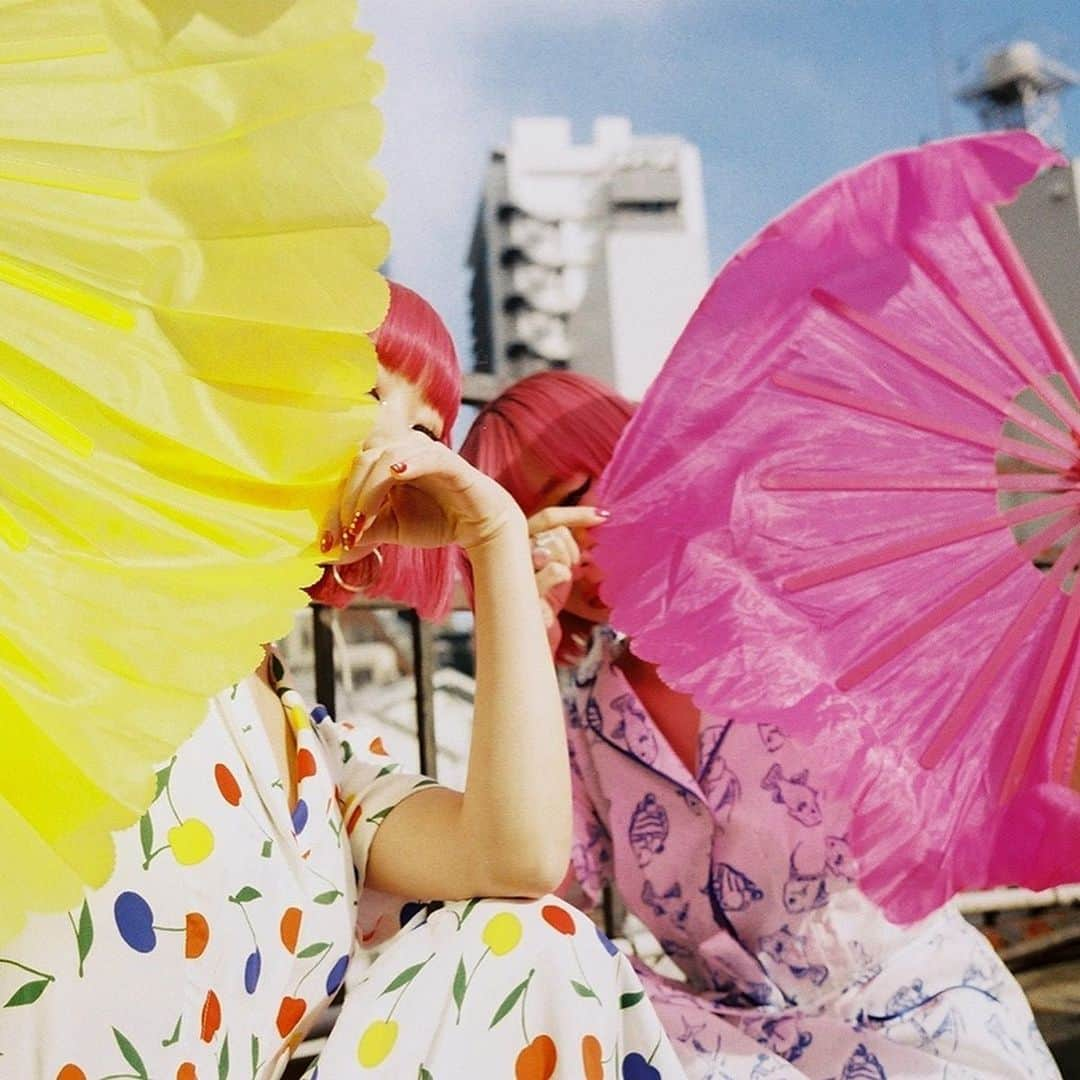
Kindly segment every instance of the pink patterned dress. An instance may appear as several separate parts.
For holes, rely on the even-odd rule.
[[[687,981],[665,979],[638,963],[639,974],[691,1077],[752,1079],[768,1077],[863,1080],[1059,1077],[1022,992],[982,936],[949,907],[910,928],[895,927],[855,887],[843,809],[828,804],[794,746],[778,728],[733,717],[702,718],[696,776],[677,757],[613,662],[619,644],[610,629],[598,630],[586,661],[564,676],[564,697],[573,772],[575,808],[574,873],[587,900],[595,904],[605,883],[614,883],[628,908],[646,924]]]

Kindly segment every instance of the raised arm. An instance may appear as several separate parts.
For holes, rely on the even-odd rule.
[[[465,793],[434,787],[420,790],[397,806],[378,829],[367,857],[366,882],[374,888],[400,895],[451,900],[473,896],[536,896],[555,888],[562,878],[569,858],[571,815],[569,772],[560,700],[543,621],[537,601],[527,526],[521,511],[500,487],[445,447],[419,436],[361,454],[342,518],[347,526],[361,512],[369,528],[361,533],[358,550],[372,543],[461,544],[472,564],[475,586],[477,684],[472,739]]]

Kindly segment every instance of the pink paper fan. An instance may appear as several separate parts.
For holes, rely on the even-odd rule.
[[[603,594],[640,656],[658,663],[663,678],[712,714],[776,723],[805,741],[808,768],[854,808],[851,840],[860,859],[862,885],[897,921],[914,920],[962,889],[1012,882],[1039,888],[1080,877],[1080,797],[1070,788],[1080,740],[1080,574],[1080,377],[1075,360],[994,210],[1058,155],[1024,132],[957,139],[883,157],[829,182],[770,225],[721,271],[626,432],[598,492],[613,521],[598,532],[597,559],[607,574]]]

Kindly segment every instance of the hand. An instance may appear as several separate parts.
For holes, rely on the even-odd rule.
[[[396,441],[362,450],[344,487],[339,510],[341,543],[348,562],[350,551],[358,559],[375,545],[386,543],[423,548],[457,544],[468,552],[484,545],[510,528],[525,525],[520,510],[505,490],[444,445],[412,431]]]
[[[569,595],[575,568],[581,560],[581,548],[575,533],[603,523],[606,519],[605,513],[591,506],[554,506],[540,511],[528,519],[528,528],[532,545],[536,587],[545,624],[550,630]]]

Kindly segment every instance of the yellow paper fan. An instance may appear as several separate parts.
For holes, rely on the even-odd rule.
[[[369,163],[381,136],[380,118],[371,103],[383,76],[368,54],[370,39],[352,30],[354,4],[345,0],[0,0],[0,814],[0,943],[18,931],[28,911],[61,911],[110,876],[114,830],[133,824],[154,796],[154,770],[204,719],[206,698],[256,666],[259,643],[284,633],[316,572],[318,528],[372,419],[375,359],[367,334],[384,316],[388,294],[377,269],[387,254],[387,231],[371,217],[384,192]]]

